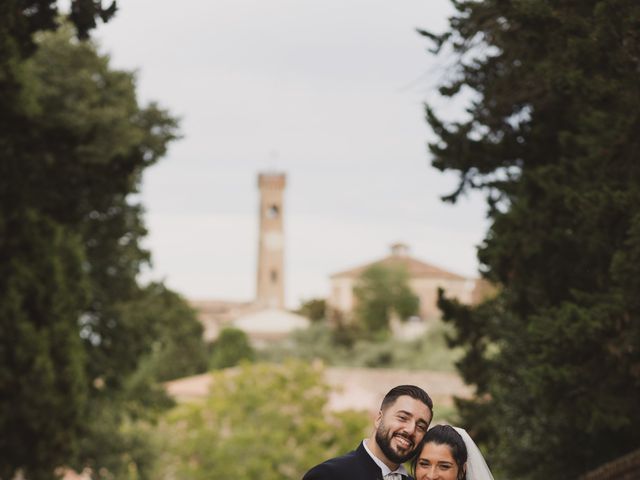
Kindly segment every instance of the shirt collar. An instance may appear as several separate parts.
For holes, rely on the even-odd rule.
[[[398,473],[404,475],[408,477],[408,473],[405,468],[401,463],[396,470],[392,471],[390,469],[385,463],[374,455],[369,449],[367,445],[367,438],[362,442],[365,450],[372,459],[381,469],[382,475],[383,477],[390,473]]]

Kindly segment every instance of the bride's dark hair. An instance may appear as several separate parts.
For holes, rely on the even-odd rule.
[[[412,461],[411,466],[415,478],[416,467],[421,453],[424,447],[427,443],[433,443],[441,445],[448,445],[452,456],[458,467],[458,475],[457,480],[466,480],[466,472],[465,465],[468,455],[466,446],[460,434],[454,428],[449,425],[436,425],[427,431],[421,443],[418,453]]]

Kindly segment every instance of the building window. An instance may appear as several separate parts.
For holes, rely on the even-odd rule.
[[[275,205],[271,205],[267,210],[267,217],[270,218],[276,218],[279,214],[279,210],[278,206],[274,204]]]
[[[278,279],[278,274],[277,270],[271,270],[270,274],[270,278],[272,283],[276,283]]]

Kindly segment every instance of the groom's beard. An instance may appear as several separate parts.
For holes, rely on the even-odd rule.
[[[416,454],[417,447],[409,437],[399,433],[391,434],[389,428],[385,427],[384,423],[381,422],[376,432],[375,438],[376,442],[388,460],[397,464],[401,464],[411,459]],[[410,450],[401,452],[397,451],[392,447],[391,442],[394,436],[399,436],[404,438],[411,442]]]

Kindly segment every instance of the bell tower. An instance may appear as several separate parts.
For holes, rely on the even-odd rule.
[[[273,173],[259,173],[258,178],[258,185],[260,193],[259,220],[259,242],[256,301],[260,306],[284,309],[284,247],[283,224],[283,194],[286,183],[285,173]]]

